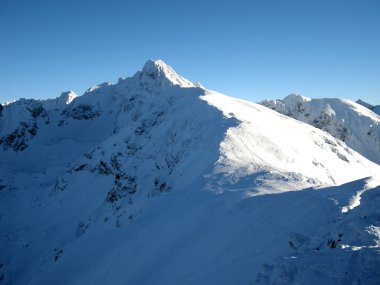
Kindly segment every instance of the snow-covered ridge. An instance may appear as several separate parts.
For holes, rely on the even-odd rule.
[[[326,99],[310,99],[299,95],[291,94],[283,99],[271,100],[263,100],[260,104],[288,116],[301,121],[328,132],[335,137],[345,142],[346,145],[360,153],[367,158],[379,164],[380,164],[380,117],[365,107],[349,100],[324,98]]]
[[[66,107],[66,105],[70,104],[78,95],[73,91],[69,90],[71,91],[68,91],[62,92],[60,96],[54,99],[50,99],[44,100],[42,102],[43,106],[48,109],[55,108],[62,108]]]
[[[111,93],[119,94],[133,92],[141,92],[137,90],[143,90],[143,92],[156,93],[167,89],[176,86],[183,88],[199,88],[199,84],[195,85],[191,82],[177,74],[169,65],[160,60],[154,61],[150,60],[143,66],[142,71],[138,71],[134,76],[121,80],[116,84],[112,84],[108,82],[94,86],[88,89],[82,96],[78,96],[72,91],[63,92],[60,96],[54,99],[41,100],[29,99],[22,99],[2,106],[0,121],[0,144],[5,149],[13,149],[17,151],[21,151],[27,148],[29,144],[36,134],[39,128],[38,122],[35,122],[36,116],[36,110],[45,116],[47,125],[50,117],[61,117],[58,121],[60,125],[64,124],[70,118],[76,120],[85,120],[99,116],[102,111],[114,108],[110,105]],[[103,96],[106,92],[110,95]],[[23,105],[23,108],[16,107]]]
[[[120,80],[117,84],[100,84],[66,104],[64,99],[60,107],[48,108],[45,102],[34,100],[20,100],[3,108],[0,120],[0,277],[5,284],[185,284],[274,284],[279,283],[340,284],[355,277],[359,284],[379,280],[377,251],[380,247],[380,232],[378,225],[379,180],[380,166],[368,160],[328,133],[273,111],[261,105],[234,98],[207,89],[183,78],[161,61],[149,61],[134,76]],[[351,267],[358,268],[359,274],[352,273]],[[327,113],[331,115],[336,111],[332,108]],[[304,102],[307,98],[292,98]]]
[[[194,83],[193,83],[179,75],[175,72],[173,68],[161,60],[152,61],[154,60],[150,60],[145,63],[142,69],[141,73],[135,75],[144,77],[158,81],[162,81],[162,84],[167,84],[178,85],[187,88],[191,87],[195,87]]]
[[[53,142],[55,134],[68,129],[79,129],[82,133],[79,137],[84,137],[98,144],[106,140],[116,140],[118,133],[134,130],[128,137],[134,140],[141,140],[151,127],[154,135],[161,127],[157,124],[162,121],[166,131],[158,136],[149,138],[149,143],[168,140],[164,135],[168,128],[167,121],[188,122],[195,115],[198,121],[198,132],[189,131],[188,136],[193,137],[215,136],[213,160],[205,163],[211,166],[214,161],[215,175],[211,175],[213,183],[217,184],[221,175],[233,181],[259,173],[271,173],[279,178],[314,184],[328,184],[343,183],[375,174],[378,169],[340,142],[325,133],[287,119],[274,112],[269,112],[262,106],[236,99],[198,87],[180,76],[169,66],[162,61],[149,61],[133,77],[127,78],[114,85],[106,83],[90,89],[68,104],[66,99],[76,97],[71,93],[64,93],[55,101],[23,100],[5,107],[0,124],[1,143],[4,150],[25,151],[43,131]],[[312,101],[307,98],[299,96],[288,96],[284,101],[283,106],[292,106],[287,109],[290,114],[297,112],[302,105]],[[189,160],[199,160],[198,152],[182,149],[171,158],[163,158],[166,162],[181,157],[183,152],[189,153]],[[336,116],[334,110],[327,104],[322,112],[328,118]],[[86,131],[82,129],[85,124],[89,129],[100,130],[104,128],[101,135],[97,133],[86,135]],[[347,130],[343,126],[338,128],[339,134],[346,136]],[[50,108],[53,102],[61,102],[61,108]],[[183,126],[174,133],[185,132]],[[186,140],[180,143],[184,145],[191,143]],[[179,127],[171,127],[173,132]],[[215,122],[211,126],[208,121]]]

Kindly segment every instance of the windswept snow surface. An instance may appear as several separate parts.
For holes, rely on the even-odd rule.
[[[222,110],[225,116],[235,116],[239,121],[238,126],[227,130],[225,139],[221,142],[221,156],[218,161],[218,170],[224,173],[237,172],[243,176],[255,173],[258,169],[281,173],[287,179],[303,180],[320,183],[342,183],[368,176],[368,170],[374,169],[370,175],[377,173],[379,167],[365,160],[357,153],[349,148],[342,142],[334,138],[325,132],[308,126],[295,120],[283,116],[259,105],[213,92],[208,92],[202,98],[214,106]]]
[[[299,95],[291,94],[283,99],[273,100],[265,100],[259,103],[278,112],[314,126],[327,132],[346,143],[346,145],[355,150],[373,162],[380,164],[380,116],[376,114],[361,104],[349,100],[325,98],[323,99],[310,99]]]
[[[56,104],[51,101],[21,100],[5,106],[0,114],[0,284],[308,284],[379,283],[380,211],[379,166],[365,158],[328,133],[280,114],[260,105],[226,96],[207,89],[182,77],[162,61],[149,61],[133,77],[122,79],[116,84],[104,83],[91,88],[82,95],[69,102],[61,100]]]

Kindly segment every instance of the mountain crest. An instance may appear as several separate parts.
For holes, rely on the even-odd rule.
[[[161,87],[169,87],[174,85],[178,85],[181,87],[189,88],[190,87],[196,87],[192,82],[188,80],[177,74],[175,70],[170,66],[161,60],[148,60],[144,65],[141,72],[139,72],[134,76],[138,75],[143,81],[157,83],[154,85],[161,85]]]
[[[311,100],[310,98],[297,94],[294,93],[290,94],[283,99],[285,101],[290,103],[291,102],[296,103],[300,103],[309,101]]]
[[[57,99],[61,102],[67,105],[68,104],[69,104],[78,96],[75,92],[70,90],[71,91],[66,91],[61,93],[61,94]]]
[[[368,108],[366,102],[359,100],[355,103],[351,101],[331,98],[313,99],[307,98],[300,95],[291,94],[283,99],[273,100],[265,100],[259,103],[278,112],[314,126],[327,132],[346,143],[351,148],[357,151],[370,160],[376,163],[380,164],[380,143],[379,145],[380,130],[379,126],[380,122],[379,117],[374,114],[376,111],[375,107],[367,109],[357,104],[360,104]]]
[[[380,117],[352,102],[337,99],[305,100],[296,95],[285,100],[266,101],[268,107],[283,110],[292,117],[310,122],[320,130],[275,112],[263,106],[208,90],[183,78],[162,61],[149,61],[134,76],[120,80],[117,84],[105,83],[96,85],[67,105],[73,93],[64,93],[58,98],[45,100],[23,99],[2,107],[0,119],[0,284],[196,284],[346,284],[352,280],[359,284],[380,284],[380,230],[378,220],[380,216],[380,166],[369,161],[347,146],[351,144],[371,158],[380,158]]]

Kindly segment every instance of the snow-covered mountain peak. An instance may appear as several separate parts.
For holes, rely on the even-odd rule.
[[[263,100],[260,104],[288,116],[301,121],[328,132],[335,137],[345,142],[351,148],[357,151],[367,158],[379,164],[380,162],[380,118],[372,111],[360,105],[363,101],[353,102],[348,100],[331,98],[311,99],[298,95],[291,94],[283,99],[271,100]]]
[[[363,138],[369,158],[378,152],[380,120],[369,110],[352,102],[335,99],[314,102],[298,95],[287,96],[296,103],[288,107],[285,100],[272,100],[273,107],[282,106],[293,118],[305,117],[322,131],[257,104],[223,95],[186,80],[162,61],[149,61],[139,72],[114,84],[106,83],[95,86],[69,104],[71,92],[64,93],[58,98],[46,100],[23,99],[2,107],[0,117],[0,284],[260,284],[346,284],[353,280],[361,284],[380,284],[379,262],[380,232],[378,225],[380,197],[380,166],[367,160],[340,140],[355,144],[355,138]]]
[[[289,102],[306,102],[312,100],[309,98],[298,94],[292,93],[290,94],[284,98],[284,101]]]
[[[78,95],[73,91],[69,90],[69,91],[62,92],[60,96],[57,99],[61,102],[67,105],[68,104],[70,104]]]
[[[291,115],[291,114],[299,112],[299,110],[298,110],[302,104],[311,100],[310,98],[302,96],[301,95],[292,93],[287,96],[282,100],[267,100],[267,99],[259,103],[260,104],[275,110],[285,115]]]
[[[75,92],[70,90],[71,91],[68,91],[62,92],[60,96],[54,99],[41,100],[42,107],[48,110],[51,109],[62,109],[67,107],[74,99],[78,97],[78,96]]]
[[[161,60],[155,60],[149,59],[144,65],[142,69],[142,72],[145,73],[154,72],[161,69],[162,70],[167,70],[171,69],[172,71],[172,68],[163,61]]]
[[[156,83],[153,85],[158,85],[165,88],[175,85],[179,85],[179,86],[187,88],[192,87],[196,87],[192,82],[188,80],[177,74],[175,70],[171,66],[167,65],[164,61],[160,60],[148,60],[143,67],[141,72],[138,72],[135,76],[144,82],[149,84]]]

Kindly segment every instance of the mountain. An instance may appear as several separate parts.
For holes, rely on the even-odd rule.
[[[375,284],[380,280],[378,251],[380,244],[380,232],[378,223],[380,195],[380,167],[326,132],[283,115],[257,104],[219,94],[182,77],[163,61],[150,60],[134,76],[118,80],[117,84],[105,83],[93,87],[71,101],[27,100],[23,99],[4,106],[0,120],[0,284],[292,284],[336,284],[355,280],[359,283]]]
[[[378,115],[380,115],[380,105],[375,105],[375,106],[368,103],[360,99],[359,98],[356,102],[356,103],[361,105],[369,109]]]
[[[344,142],[349,147],[355,150],[373,162],[380,164],[380,117],[361,105],[352,101],[341,99],[332,99],[328,98],[320,99],[311,99],[298,95],[292,94],[281,100],[263,100],[260,104],[288,116],[323,130],[329,133],[336,138]]]
[[[69,104],[78,96],[75,92],[71,91],[65,91],[67,92],[62,92],[60,96],[54,99],[49,99],[44,101],[44,107],[49,109],[53,108],[57,108],[64,107]]]

